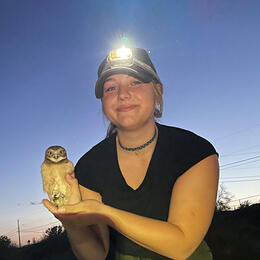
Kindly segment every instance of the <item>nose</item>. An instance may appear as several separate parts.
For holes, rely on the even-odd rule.
[[[129,90],[128,86],[120,86],[118,93],[118,95],[119,99],[124,100],[130,98],[131,94]]]

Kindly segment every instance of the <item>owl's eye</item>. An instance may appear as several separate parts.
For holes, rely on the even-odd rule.
[[[49,155],[51,156],[53,154],[52,151],[49,151]]]
[[[60,150],[60,154],[63,154],[63,152],[64,151]]]

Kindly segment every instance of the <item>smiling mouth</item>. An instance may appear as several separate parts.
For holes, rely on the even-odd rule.
[[[132,110],[136,108],[138,106],[134,105],[130,105],[128,106],[121,106],[116,110],[119,112],[127,112]]]

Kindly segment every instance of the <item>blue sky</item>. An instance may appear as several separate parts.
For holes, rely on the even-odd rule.
[[[182,1],[170,0],[96,1],[68,1],[2,0],[0,4],[0,85],[1,144],[0,148],[1,160],[3,166],[0,185],[1,210],[0,215],[0,234],[8,234],[16,242],[17,219],[20,220],[23,244],[46,228],[45,224],[57,222],[41,205],[36,205],[45,195],[42,191],[40,166],[43,161],[45,148],[58,143],[67,149],[69,158],[74,163],[95,144],[104,138],[107,122],[102,113],[100,102],[93,96],[98,66],[109,50],[120,46],[120,37],[128,37],[132,46],[144,48],[148,50],[164,86],[164,113],[159,122],[191,130],[212,142],[220,156],[220,165],[246,160],[244,165],[232,164],[221,169],[221,178],[230,193],[234,195],[234,200],[260,194],[260,140],[260,52],[259,17],[260,3],[256,0],[247,1],[237,0],[212,0]],[[260,195],[251,199],[259,202]]]

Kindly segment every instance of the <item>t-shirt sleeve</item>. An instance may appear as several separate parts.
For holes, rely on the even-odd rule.
[[[79,184],[91,190],[98,192],[99,189],[97,183],[97,179],[95,175],[95,172],[97,172],[93,170],[93,166],[90,159],[89,158],[88,154],[85,154],[77,163],[75,167],[75,176],[78,180]]]
[[[218,155],[213,145],[207,140],[193,133],[191,133],[186,140],[185,140],[181,150],[182,150],[181,154],[180,163],[180,168],[181,174],[185,172],[193,166],[202,160],[209,156],[214,154]]]
[[[108,172],[111,167],[111,162],[113,158],[111,151],[115,143],[115,135],[112,136],[103,140],[99,143],[93,147],[85,154],[80,158],[75,167],[75,176],[78,180],[79,184],[89,189],[97,192],[101,194],[104,190],[104,186],[106,186],[107,181],[106,172]]]

